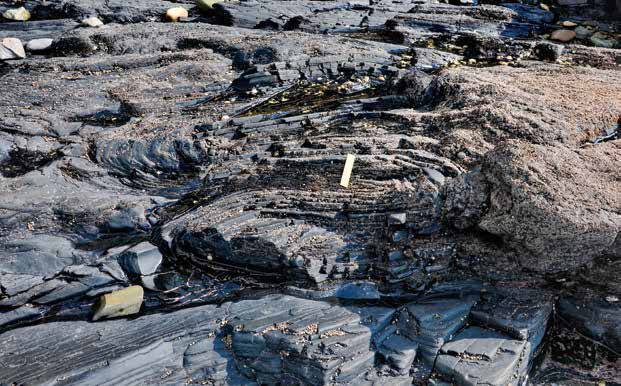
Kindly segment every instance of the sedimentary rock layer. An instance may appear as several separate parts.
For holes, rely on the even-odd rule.
[[[620,306],[621,208],[619,127],[621,120],[619,25],[595,2],[586,8],[521,4],[458,4],[427,1],[227,1],[200,8],[190,1],[47,1],[27,1],[30,21],[0,21],[0,384],[66,385],[217,384],[522,384],[531,378],[543,384],[564,380],[618,382]],[[188,9],[188,16],[166,23],[165,12],[174,6]],[[554,31],[571,29],[573,43],[546,40]],[[355,159],[347,187],[340,184],[347,158]],[[13,1],[0,1],[0,13],[16,7]],[[144,295],[121,300],[124,293]]]

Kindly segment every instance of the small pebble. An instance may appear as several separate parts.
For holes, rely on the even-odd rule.
[[[405,224],[407,220],[407,216],[406,213],[393,213],[388,216],[388,223],[391,224]]]
[[[30,19],[31,15],[29,11],[23,7],[18,8],[6,10],[3,14],[3,18],[16,21],[26,21]]]
[[[561,24],[562,26],[570,28],[572,27],[576,27],[577,25],[576,23],[569,21],[563,21]]]
[[[598,32],[592,35],[589,40],[590,40],[592,44],[598,47],[609,48],[614,48],[617,44],[617,43],[614,38],[609,38],[606,36]]]
[[[39,39],[34,39],[29,41],[26,45],[26,49],[29,51],[34,51],[32,52],[40,51],[44,51],[50,49],[52,45],[53,41],[53,39],[49,38],[41,38]]]
[[[181,7],[176,7],[174,8],[169,9],[166,13],[166,19],[169,21],[175,22],[179,21],[180,18],[186,18],[189,16],[188,12],[185,8]]]
[[[576,32],[572,31],[574,30],[560,29],[562,30],[557,30],[553,32],[550,36],[550,39],[562,42],[568,42],[572,40],[576,37]]]
[[[576,32],[577,38],[581,39],[585,39],[589,38],[592,34],[592,32],[588,29],[584,27],[580,26],[578,26],[574,31]]]
[[[99,18],[95,17],[91,17],[89,18],[83,19],[81,23],[86,26],[91,27],[100,27],[104,25],[104,24]]]

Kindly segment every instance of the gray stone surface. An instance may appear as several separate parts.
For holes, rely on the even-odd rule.
[[[522,383],[525,375],[520,373],[521,361],[528,359],[523,357],[525,351],[529,351],[529,344],[525,341],[514,340],[492,330],[484,330],[477,327],[469,327],[456,336],[453,341],[444,345],[436,361],[436,369],[444,376],[460,385],[518,385]]]
[[[156,271],[162,262],[162,255],[156,246],[148,242],[142,242],[122,252],[119,257],[119,261],[121,265],[127,273],[137,275],[151,275]]]

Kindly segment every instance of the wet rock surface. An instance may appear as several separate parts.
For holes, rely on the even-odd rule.
[[[621,280],[621,141],[620,25],[609,5],[596,1],[562,2],[549,8],[536,2],[486,4],[422,1],[129,1],[1,1],[0,46],[0,384],[98,385],[111,384],[300,384],[413,384],[504,385],[621,382]],[[356,156],[348,186],[339,184],[348,155]]]

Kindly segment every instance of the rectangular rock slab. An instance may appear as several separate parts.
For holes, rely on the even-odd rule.
[[[131,286],[124,289],[106,294],[101,296],[93,316],[93,322],[102,318],[108,318],[124,316],[135,314],[139,312],[143,301],[144,291],[141,286]]]
[[[507,335],[493,330],[488,330],[477,327],[468,327],[457,335],[455,339],[445,344],[441,349],[436,361],[436,370],[446,378],[451,380],[460,385],[474,386],[483,384],[488,385],[520,385],[524,375],[525,366],[522,365],[529,362],[530,344],[526,341],[516,340]]]

